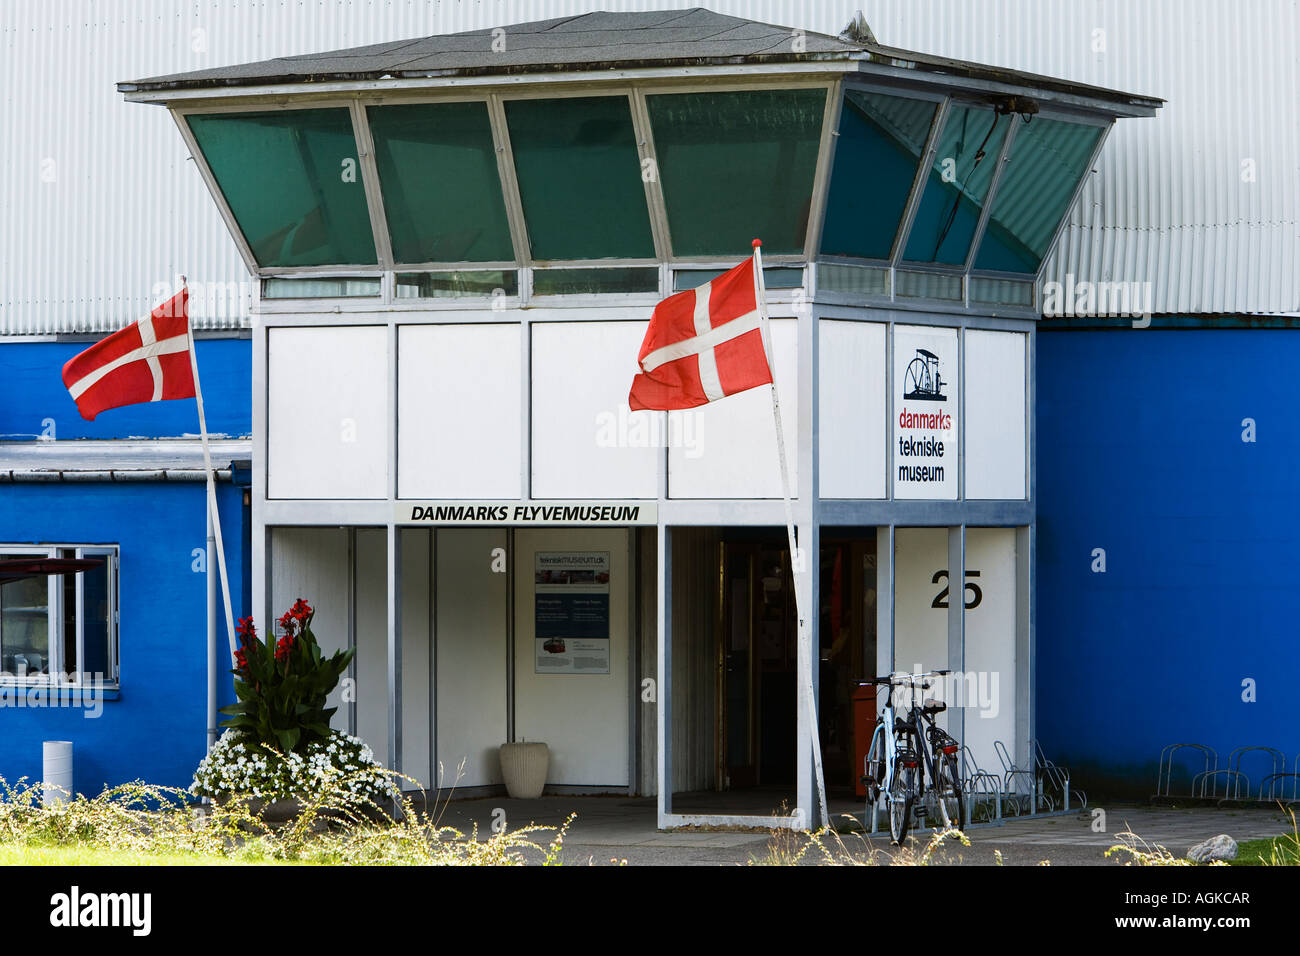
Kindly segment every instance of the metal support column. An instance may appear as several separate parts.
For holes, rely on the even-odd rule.
[[[813,831],[827,821],[820,820],[816,792],[812,737],[820,731],[811,718],[807,695],[811,683],[814,710],[820,695],[818,689],[819,665],[819,528],[814,522],[806,522],[798,525],[798,537],[804,568],[796,580],[801,590],[799,601],[805,618],[806,650],[801,646],[797,659],[797,755],[796,796],[798,810],[806,827]]]
[[[671,825],[669,818],[672,812],[672,766],[671,687],[672,647],[671,618],[672,600],[671,577],[672,566],[670,549],[672,537],[671,529],[661,522],[657,529],[657,694],[657,823],[661,830]]]
[[[948,528],[948,565],[949,569],[948,638],[947,668],[954,672],[948,686],[955,689],[958,698],[947,700],[947,731],[960,742],[964,742],[964,720],[965,702],[961,699],[964,673],[964,613],[966,600],[965,577],[965,525]]]
[[[401,567],[400,528],[390,522],[386,532],[387,554],[387,683],[388,769],[401,772],[402,741],[401,737],[402,723],[401,678],[402,658],[401,635]]]

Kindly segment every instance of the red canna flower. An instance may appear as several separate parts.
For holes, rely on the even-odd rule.
[[[252,617],[245,617],[238,620],[236,631],[241,639],[241,643],[246,644],[257,637]]]
[[[281,663],[286,661],[292,649],[293,643],[293,638],[291,634],[287,634],[278,640],[276,647],[275,656],[276,661]]]
[[[287,614],[298,620],[304,620],[314,612],[308,603],[303,599],[299,598]]]

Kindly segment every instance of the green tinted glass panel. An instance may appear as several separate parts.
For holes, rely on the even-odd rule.
[[[533,271],[533,294],[538,295],[555,295],[601,293],[638,293],[659,291],[659,273],[657,267],[629,267],[625,268],[561,269],[542,269]]]
[[[486,102],[378,106],[368,110],[386,216],[395,259],[397,263],[513,261],[514,256]]]
[[[380,296],[381,292],[381,280],[377,277],[344,277],[282,278],[276,277],[263,280],[262,291],[263,298],[272,299],[358,297]]]
[[[766,254],[803,254],[827,93],[822,89],[810,89],[652,95],[647,100],[675,257],[730,256],[750,254],[752,238],[761,238]]]
[[[505,110],[532,257],[537,260],[613,258],[654,258],[655,253],[637,146],[627,97],[607,97],[507,100]]]
[[[996,115],[992,110],[975,107],[954,106],[947,117],[937,145],[934,162],[929,172],[920,204],[908,237],[903,258],[909,261],[961,265],[965,263],[1009,123],[1009,117]]]
[[[937,105],[928,101],[849,90],[843,101],[820,250],[824,253],[886,260],[890,255],[926,142]]]
[[[988,224],[975,260],[975,269],[1035,274],[1048,251],[1061,220],[1066,214],[1104,128],[1035,117],[1027,123],[1019,123],[1009,153],[1008,163],[999,181]]]
[[[764,289],[793,289],[803,287],[803,268],[764,267],[763,271]],[[681,291],[698,288],[723,274],[728,270],[689,269],[674,271],[674,291]]]
[[[518,294],[517,272],[513,270],[482,270],[397,274],[396,279],[396,298],[488,297],[497,295],[514,296]]]
[[[188,124],[259,266],[273,267],[343,264],[375,264],[377,259],[349,111],[337,108],[253,113],[189,115]]]

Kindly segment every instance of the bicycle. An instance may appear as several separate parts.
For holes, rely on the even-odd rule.
[[[875,726],[864,769],[868,808],[873,814],[882,794],[887,798],[891,841],[900,845],[907,835],[914,813],[924,813],[928,821],[938,817],[945,829],[963,826],[965,806],[957,760],[961,744],[935,724],[935,715],[946,709],[946,703],[927,699],[918,707],[915,700],[917,685],[923,690],[932,687],[934,679],[951,673],[945,670],[919,674],[901,674],[875,678],[860,685],[889,686],[889,697]],[[898,717],[894,705],[894,688],[908,686],[912,701],[905,717]]]

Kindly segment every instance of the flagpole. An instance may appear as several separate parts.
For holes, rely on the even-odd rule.
[[[822,825],[830,826],[826,797],[819,734],[819,725],[812,679],[813,656],[810,637],[800,597],[800,577],[803,561],[797,542],[794,520],[788,467],[776,379],[762,265],[761,240],[754,239],[753,252],[757,302],[764,350],[772,376],[770,388],[782,485],[783,500],[789,544],[798,627],[797,636],[801,662],[806,660],[804,693],[807,703],[816,787]]]
[[[229,648],[232,665],[237,647],[236,642],[232,606],[216,492],[215,477],[210,454],[209,438],[207,430],[192,327],[186,305],[186,328],[200,429],[202,448],[205,468],[209,517],[215,542],[226,617]],[[210,552],[207,560],[212,560]]]

